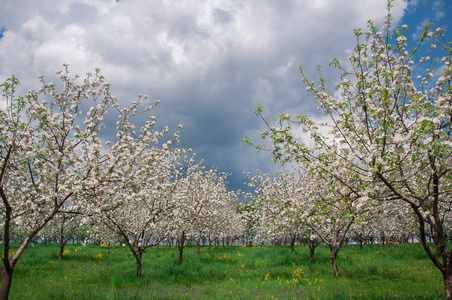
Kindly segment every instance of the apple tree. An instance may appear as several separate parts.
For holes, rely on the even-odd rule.
[[[443,29],[434,27],[428,22],[418,39],[410,40],[406,33],[407,26],[403,25],[400,29],[393,29],[389,13],[384,26],[380,31],[370,20],[367,32],[360,29],[354,31],[357,43],[346,67],[335,58],[330,64],[341,71],[340,81],[336,86],[336,92],[332,95],[321,72],[318,84],[308,79],[301,67],[302,78],[307,90],[315,96],[321,110],[329,119],[329,133],[325,134],[321,124],[306,116],[298,116],[295,120],[285,113],[281,115],[274,126],[270,126],[270,121],[264,118],[270,129],[262,135],[271,139],[273,145],[272,153],[278,160],[305,163],[315,162],[319,170],[339,179],[343,178],[342,174],[354,173],[366,187],[359,192],[386,202],[399,202],[410,208],[416,219],[418,237],[427,255],[443,276],[446,299],[452,299],[452,252],[446,243],[452,204],[452,150],[451,122],[452,118],[452,49],[451,42],[445,39]],[[297,138],[295,133],[299,130],[307,131],[315,142],[315,147],[309,147]],[[437,249],[438,258],[429,246],[429,233]],[[255,109],[258,115],[263,116],[262,106]],[[388,10],[390,10],[392,1],[388,1]],[[326,157],[336,157],[333,162]]]
[[[3,252],[0,270],[2,281],[0,292],[0,299],[8,299],[14,270],[18,261],[29,243],[57,214],[71,210],[77,212],[88,208],[86,201],[104,182],[111,181],[115,169],[112,161],[119,158],[106,156],[105,149],[99,136],[105,126],[103,122],[107,111],[113,110],[117,114],[122,115],[117,99],[110,94],[110,86],[97,68],[94,74],[87,73],[86,77],[70,76],[67,64],[64,71],[58,72],[59,84],[47,83],[44,77],[40,77],[42,87],[38,90],[31,90],[23,96],[17,95],[19,81],[14,75],[1,85],[6,108],[0,108],[0,221],[2,226]],[[10,256],[10,248],[11,230],[16,226],[21,227],[26,221],[27,225],[25,237],[16,252]],[[134,102],[130,109],[138,112],[138,107],[146,98],[141,96],[138,101]]]

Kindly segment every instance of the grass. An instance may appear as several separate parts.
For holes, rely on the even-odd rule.
[[[378,245],[368,245],[361,249],[355,245],[346,246],[339,252],[338,263],[340,274],[339,278],[333,278],[328,248],[320,246],[316,249],[315,264],[309,264],[309,251],[306,245],[297,247],[295,253],[291,253],[289,247],[215,247],[210,254],[207,247],[202,247],[198,257],[196,247],[185,247],[184,252],[184,263],[178,264],[178,247],[163,246],[147,249],[143,256],[143,278],[136,278],[135,259],[126,248],[118,246],[112,248],[109,255],[106,248],[93,245],[82,247],[78,245],[68,245],[62,261],[58,261],[58,246],[37,244],[24,253],[15,269],[10,299],[430,299],[444,299],[443,284],[441,274],[428,259],[420,245],[416,244],[392,245],[389,251]]]

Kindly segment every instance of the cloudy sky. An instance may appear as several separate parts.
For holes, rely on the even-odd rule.
[[[39,87],[37,76],[44,75],[51,81],[56,79],[55,72],[62,69],[62,64],[69,63],[71,73],[83,75],[97,67],[112,85],[112,93],[125,105],[141,94],[162,102],[152,113],[160,126],[168,125],[172,130],[182,123],[181,141],[185,148],[191,148],[208,167],[213,166],[222,171],[231,173],[229,189],[245,188],[243,172],[260,170],[271,173],[280,167],[272,163],[268,153],[257,153],[251,146],[241,144],[240,139],[246,136],[257,141],[265,125],[253,113],[254,106],[263,104],[266,115],[273,119],[283,111],[293,115],[318,115],[315,102],[305,91],[298,68],[300,64],[314,78],[316,64],[323,65],[326,77],[333,87],[337,75],[327,69],[329,60],[336,57],[345,62],[354,44],[353,28],[365,28],[368,19],[382,26],[386,13],[386,0],[127,0],[0,0],[0,82],[14,74],[19,78],[23,91]],[[452,0],[395,0],[392,13],[396,26],[407,24],[412,34],[418,32],[426,20],[448,30],[451,37]]]

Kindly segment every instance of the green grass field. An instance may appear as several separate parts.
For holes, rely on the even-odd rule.
[[[63,260],[58,262],[58,246],[37,244],[25,252],[15,269],[10,299],[429,299],[444,299],[442,276],[428,259],[420,245],[416,244],[392,245],[390,251],[379,245],[366,245],[362,250],[357,246],[346,246],[341,249],[338,260],[340,277],[334,279],[327,247],[318,246],[315,264],[309,264],[309,252],[307,246],[298,246],[292,254],[289,247],[215,247],[210,254],[207,247],[202,247],[198,257],[196,247],[186,247],[184,251],[184,263],[178,264],[178,247],[163,246],[147,249],[143,256],[143,278],[136,278],[135,260],[128,249],[118,246],[112,248],[109,255],[106,248],[93,245],[82,247],[78,245],[68,245]]]

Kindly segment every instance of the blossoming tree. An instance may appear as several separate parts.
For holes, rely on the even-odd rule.
[[[85,229],[88,224],[85,222],[89,221],[76,211],[72,213],[59,213],[51,220],[49,222],[38,235],[40,235],[44,230],[48,236],[58,239],[59,245],[59,251],[58,260],[62,260],[64,255],[65,247],[69,240],[73,239],[75,235]]]
[[[355,221],[356,217],[363,213],[372,202],[367,198],[359,196],[354,190],[356,189],[351,182],[341,182],[330,176],[324,176],[322,172],[306,172],[302,170],[295,170],[291,172],[279,173],[272,179],[267,173],[263,175],[259,173],[251,179],[250,186],[255,187],[257,195],[253,199],[253,204],[259,220],[258,232],[265,236],[275,234],[280,236],[287,231],[308,233],[310,231],[316,234],[308,237],[312,261],[315,248],[319,243],[315,243],[315,235],[326,244],[330,249],[333,272],[335,276],[339,275],[337,264],[337,254],[348,236],[349,228]]]
[[[257,174],[252,177],[250,173],[246,174],[251,181],[246,184],[255,190],[255,194],[247,193],[245,197],[251,199],[250,203],[253,207],[254,217],[256,221],[255,228],[259,238],[264,239],[272,238],[279,239],[287,235],[291,235],[291,250],[294,251],[294,236],[303,231],[303,223],[300,219],[300,214],[299,199],[301,194],[300,190],[303,184],[299,179],[299,175],[297,171],[278,172],[273,178],[268,174],[261,174],[257,169]]]
[[[320,77],[318,85],[308,79],[301,68],[303,80],[318,101],[319,107],[330,119],[329,124],[332,128],[329,136],[322,133],[321,125],[305,116],[300,116],[295,120],[285,113],[278,118],[277,126],[271,128],[263,135],[272,139],[274,156],[280,160],[315,161],[320,169],[339,178],[348,172],[352,172],[368,185],[364,192],[383,201],[398,201],[409,207],[416,218],[419,239],[427,255],[443,276],[446,298],[452,300],[452,253],[446,243],[452,204],[452,158],[451,154],[452,138],[451,130],[452,110],[452,68],[451,64],[452,52],[451,43],[445,40],[443,28],[432,30],[428,22],[413,47],[408,48],[408,39],[405,35],[407,26],[393,30],[389,13],[384,27],[380,32],[373,23],[369,21],[368,31],[355,30],[357,44],[349,60],[350,65],[344,68],[337,59],[330,63],[342,72],[335,96],[330,95],[324,78]],[[316,144],[313,149],[298,141],[293,132],[298,129],[308,131]],[[440,255],[438,259],[428,245],[428,231]],[[333,156],[337,158],[333,164],[323,158]],[[262,108],[257,106],[256,113],[262,116]],[[388,0],[388,11],[392,5]]]
[[[122,116],[122,121],[118,123],[118,141],[112,145],[106,155],[112,158],[109,168],[113,168],[112,174],[109,181],[104,184],[90,196],[92,209],[96,213],[93,217],[101,222],[112,231],[122,237],[123,241],[130,249],[136,260],[138,278],[142,276],[142,255],[147,248],[158,245],[170,232],[172,224],[171,210],[175,208],[175,199],[173,195],[177,186],[176,178],[179,172],[181,155],[185,154],[185,150],[179,148],[177,144],[178,131],[172,139],[158,147],[158,140],[168,131],[167,127],[161,132],[151,130],[156,121],[147,122],[141,129],[139,134],[135,133],[134,126],[128,122],[128,112],[123,111]]]
[[[185,240],[190,237],[200,238],[200,234],[207,235],[209,239],[209,246],[211,243],[211,238],[229,234],[233,235],[242,230],[241,219],[236,211],[237,199],[234,192],[228,192],[226,186],[227,173],[219,173],[214,169],[207,170],[199,164],[193,164],[193,162],[187,162],[187,167],[184,172],[180,177],[175,195],[177,204],[173,212],[173,226],[172,235],[178,240],[179,254],[179,262],[183,262],[183,251]]]
[[[67,65],[65,71],[59,72],[61,90],[41,77],[42,87],[39,91],[30,90],[24,97],[15,95],[19,81],[13,76],[1,85],[3,90],[3,97],[7,104],[6,109],[0,108],[0,200],[3,246],[2,264],[0,270],[2,281],[0,292],[0,299],[8,299],[14,268],[29,243],[57,214],[63,211],[85,209],[86,200],[104,181],[112,179],[114,168],[112,161],[119,158],[109,157],[104,154],[102,143],[98,135],[104,126],[103,119],[108,110],[118,107],[118,102],[110,93],[110,86],[97,69],[94,75],[89,73],[83,79],[78,76],[70,77]],[[11,230],[14,226],[21,226],[25,219],[28,225],[25,238],[15,253],[9,257]],[[138,106],[146,99],[143,97],[132,104],[130,109],[138,112]]]

